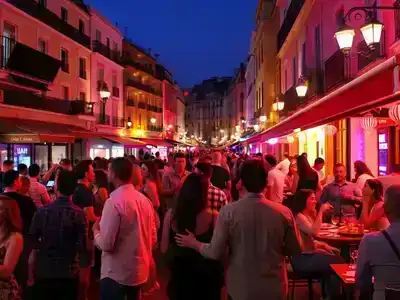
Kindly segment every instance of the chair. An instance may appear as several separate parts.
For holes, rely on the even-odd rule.
[[[314,282],[318,282],[322,281],[318,274],[307,273],[303,274],[299,272],[296,272],[296,271],[293,266],[292,262],[290,258],[287,258],[288,263],[287,266],[287,271],[289,282],[289,288],[290,290],[288,296],[288,300],[294,300],[294,297],[296,285],[297,282],[307,283],[308,288],[309,300],[313,300],[314,298],[314,293],[313,286]],[[325,298],[324,290],[322,288],[322,296]],[[323,282],[321,282],[322,287],[323,286]]]
[[[396,289],[385,288],[385,299],[388,300],[399,300],[400,298],[400,290]]]

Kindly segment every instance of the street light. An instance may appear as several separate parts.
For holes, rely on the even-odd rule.
[[[346,21],[351,22],[352,20],[352,16],[354,13],[354,19],[359,20],[364,13],[366,22],[360,29],[363,36],[364,40],[368,47],[369,47],[370,51],[363,54],[368,55],[373,50],[380,41],[382,35],[382,31],[384,26],[377,18],[377,10],[391,10],[400,11],[400,7],[390,6],[376,6],[376,2],[375,5],[367,7],[364,6],[354,7],[349,10],[343,18],[343,23],[342,25],[335,34],[335,37],[338,43],[340,49],[346,54],[348,54],[352,46],[355,34],[355,30],[346,24]]]
[[[156,122],[156,118],[152,117],[150,120],[150,122],[154,125]]]
[[[101,99],[105,102],[108,100],[111,95],[111,93],[109,89],[108,88],[107,84],[103,82],[101,86],[99,91]]]
[[[307,93],[308,88],[308,84],[306,80],[305,80],[303,76],[302,75],[299,79],[298,83],[296,87],[296,92],[299,98],[300,97],[305,97]]]
[[[132,124],[131,117],[128,117],[127,123],[127,127],[130,128],[132,127]]]
[[[282,111],[284,109],[284,105],[285,105],[284,101],[281,101],[281,97],[279,96],[276,97],[276,102],[273,103],[272,106],[273,111]]]
[[[260,116],[259,120],[260,118],[260,122],[265,123],[267,120],[267,116],[263,115],[261,116]]]

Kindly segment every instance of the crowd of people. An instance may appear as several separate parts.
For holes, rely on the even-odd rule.
[[[66,158],[43,174],[38,164],[14,166],[13,160],[3,161],[0,179],[0,300],[43,299],[87,300],[92,277],[98,276],[94,271],[100,267],[100,300],[138,299],[160,288],[157,277],[157,262],[160,257],[169,271],[167,295],[170,300],[223,299],[225,291],[230,300],[285,299],[287,292],[287,264],[302,274],[316,274],[321,279],[323,294],[329,299],[341,299],[341,284],[333,274],[330,265],[345,262],[340,250],[316,238],[324,222],[339,219],[358,222],[374,232],[365,236],[360,245],[356,279],[359,288],[366,290],[374,284],[374,300],[383,300],[385,287],[400,288],[400,237],[400,165],[394,165],[392,174],[375,178],[364,162],[354,162],[354,180],[347,181],[347,167],[339,163],[334,166],[333,176],[325,176],[325,161],[318,157],[311,168],[306,152],[293,158],[285,154],[280,162],[272,155],[252,155],[206,150],[199,153],[170,152],[164,161],[158,153],[154,157],[141,151],[139,157],[129,156],[110,159],[98,158],[72,162]]]

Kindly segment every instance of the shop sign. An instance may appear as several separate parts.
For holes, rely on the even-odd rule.
[[[3,135],[1,139],[5,141],[3,142],[10,143],[39,143],[40,141],[39,137],[36,135]]]
[[[397,125],[396,122],[389,118],[377,118],[378,122],[377,128],[381,128],[391,126],[395,126]]]

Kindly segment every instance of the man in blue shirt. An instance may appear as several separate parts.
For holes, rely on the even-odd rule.
[[[79,267],[86,267],[89,265],[88,254],[86,243],[86,219],[83,210],[76,206],[72,202],[72,196],[76,187],[76,182],[75,177],[72,172],[63,169],[59,174],[57,181],[57,188],[56,192],[57,198],[54,202],[39,208],[33,219],[30,231],[34,240],[34,249],[36,249],[35,271],[36,279],[35,285],[33,291],[34,295],[33,299],[51,300],[56,299],[77,299],[78,294],[79,274]]]

